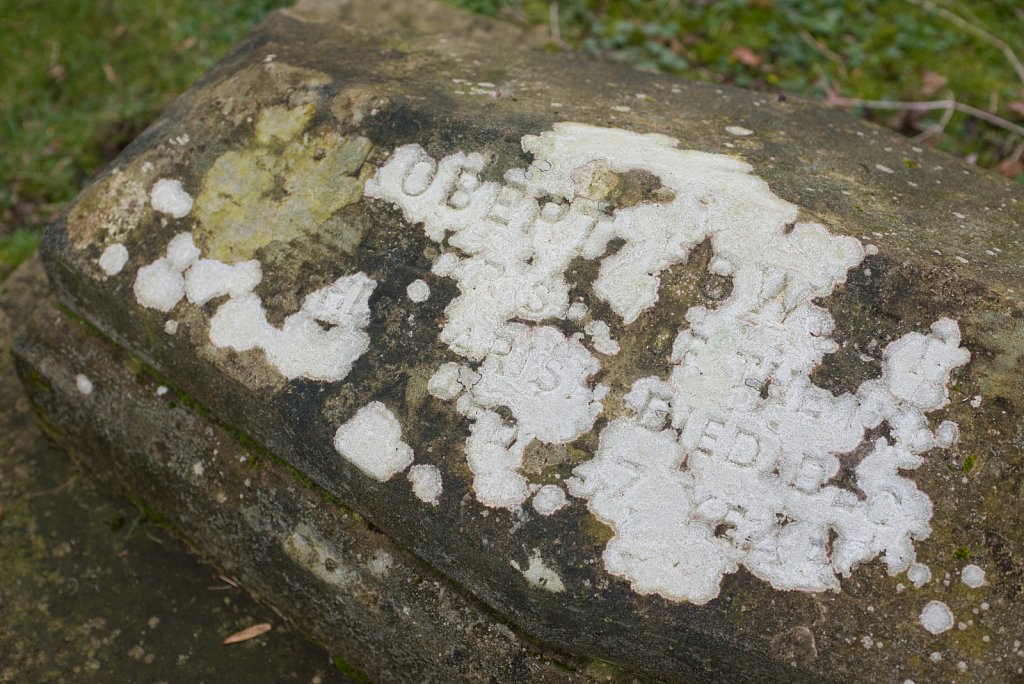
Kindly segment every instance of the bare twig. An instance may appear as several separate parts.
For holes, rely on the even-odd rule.
[[[219,573],[218,578],[230,585],[237,588],[239,586],[236,580],[228,576]]]
[[[560,33],[559,6],[558,3],[553,1],[549,3],[549,20],[551,40],[555,43],[561,45],[563,42]]]
[[[922,142],[936,136],[941,134],[945,129],[957,109],[951,106],[945,110],[939,122],[934,126],[928,128],[914,138],[915,142]],[[950,101],[953,99],[952,94],[950,94]]]
[[[1024,137],[1024,127],[1018,125],[984,110],[950,99],[932,101],[908,102],[869,100],[843,97],[831,92],[825,100],[825,105],[844,107],[862,107],[870,109],[896,110],[907,111],[931,111],[950,108],[973,117],[987,122],[997,127]]]
[[[942,113],[942,117],[936,125],[930,126],[917,135],[913,136],[914,142],[923,142],[932,138],[938,135],[942,135],[956,111],[955,106],[951,106]]]
[[[934,137],[942,134],[956,111],[955,107],[951,106],[945,109],[940,120],[937,124],[925,128],[921,128],[922,132],[917,135],[912,139],[916,142],[923,142]],[[947,101],[954,102],[955,98],[954,94],[951,90],[947,89],[946,95]]]
[[[848,77],[848,72],[843,58],[825,45],[816,39],[805,29],[801,28],[798,33],[804,41],[816,51],[837,65],[841,73],[841,76],[845,81]]]
[[[1010,155],[1010,159],[1016,161],[1020,161],[1024,155],[1024,142],[1021,142],[1015,149],[1013,153]]]
[[[25,494],[24,499],[30,499],[60,493],[68,488],[78,479],[79,475],[75,475],[61,484],[49,489]]]
[[[1011,64],[1019,79],[1024,83],[1024,66],[1012,48],[1006,43],[983,28],[974,24],[946,8],[938,5],[931,0],[906,0],[913,4],[954,24],[1000,50]]]

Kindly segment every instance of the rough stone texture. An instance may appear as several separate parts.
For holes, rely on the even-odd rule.
[[[293,616],[302,628],[348,665],[375,681],[585,681],[587,671],[610,681],[624,681],[611,666],[568,658],[557,661],[522,640],[480,604],[370,526],[365,519],[238,434],[212,420],[177,391],[160,392],[163,380],[133,357],[101,337],[85,323],[68,317],[49,296],[36,302],[36,313],[15,349],[15,363],[34,403],[57,441],[98,476],[118,486],[157,513],[194,548],[207,550],[236,582],[286,615]],[[88,367],[93,390],[84,397],[76,385],[76,376]]]
[[[196,682],[259,681],[342,683],[353,681],[339,673],[327,654],[265,606],[257,604],[242,589],[224,582],[219,571],[201,562],[197,556],[128,501],[88,475],[56,447],[34,418],[33,408],[17,378],[9,349],[14,337],[50,295],[40,262],[33,258],[0,286],[0,584],[0,683],[192,681]],[[260,638],[229,647],[221,644],[225,637],[243,628],[268,621],[274,629]],[[104,452],[90,453],[100,473],[109,460]]]
[[[389,537],[538,641],[655,677],[763,681],[902,679],[1004,681],[1020,676],[1024,610],[1020,496],[1024,493],[1024,310],[1021,305],[1024,196],[1018,187],[845,115],[800,102],[630,71],[522,49],[512,29],[431,6],[402,22],[373,24],[364,9],[312,4],[272,16],[132,145],[48,232],[42,249],[60,301],[164,376],[168,385],[291,466]],[[951,371],[948,404],[927,414],[932,429],[947,419],[959,425],[960,440],[948,448],[927,451],[909,478],[931,500],[930,535],[912,545],[933,578],[920,589],[876,560],[860,565],[831,592],[778,591],[743,568],[725,575],[717,595],[702,605],[638,593],[601,563],[613,531],[577,500],[552,516],[479,504],[464,450],[471,420],[427,391],[428,379],[444,363],[466,361],[437,339],[457,290],[453,280],[429,271],[448,243],[435,244],[391,202],[364,198],[368,182],[399,146],[416,142],[435,160],[459,152],[483,154],[485,182],[533,161],[521,145],[563,120],[672,136],[683,150],[733,155],[748,162],[776,196],[801,208],[797,217],[874,247],[817,302],[835,318],[836,352],[826,355],[810,379],[836,396],[880,375],[887,346],[946,317],[957,322],[971,361]],[[166,313],[138,305],[133,291],[140,268],[158,261],[175,235],[191,230],[203,258],[260,262],[263,280],[255,287],[270,326],[282,326],[311,293],[360,271],[376,282],[368,298],[370,344],[340,381],[287,379],[258,348],[235,352],[211,342],[210,323],[223,299],[197,306],[183,301]],[[600,379],[610,390],[595,427],[573,442],[529,447],[520,471],[533,484],[558,484],[594,456],[603,427],[630,414],[625,397],[634,379],[666,375],[674,336],[689,324],[683,315],[697,305],[713,310],[734,291],[708,241],[661,274],[660,301],[628,325],[592,293],[597,263],[575,259],[564,273],[572,288],[606,323],[622,351],[601,359]],[[339,456],[334,431],[372,401],[382,402],[401,422],[401,441],[441,472],[444,490],[435,507],[416,499],[403,475],[379,483]],[[643,168],[623,172],[589,171],[587,192],[615,211],[673,201],[654,175]],[[162,178],[179,179],[195,203],[182,218],[150,209],[147,192]],[[958,624],[935,636],[921,627],[920,612],[931,599],[947,603]],[[108,277],[97,263],[103,250],[124,243],[130,256],[122,273]],[[986,584],[974,590],[958,580],[962,567],[972,561],[986,570]],[[835,480],[849,490],[861,451],[854,451]],[[405,288],[419,278],[431,287],[428,300],[412,304]],[[49,410],[73,425],[87,421],[66,402]],[[229,476],[188,496],[238,490]],[[188,266],[169,257],[160,267],[170,283]],[[28,345],[25,363],[38,367],[47,354]],[[582,331],[582,324],[552,318],[566,336]],[[264,506],[290,505],[279,496]],[[882,428],[870,437],[894,439]]]

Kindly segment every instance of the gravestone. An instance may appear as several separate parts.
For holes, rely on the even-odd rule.
[[[385,15],[363,6],[320,3],[273,14],[117,159],[48,230],[41,252],[60,306],[46,303],[14,353],[38,413],[84,462],[131,493],[261,597],[373,679],[771,681],[1010,681],[1024,673],[1021,497],[1024,486],[1024,314],[1021,306],[1024,194],[1019,187],[849,116],[804,102],[637,72],[530,49],[517,30],[426,3]]]

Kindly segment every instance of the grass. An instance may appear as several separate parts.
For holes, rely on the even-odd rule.
[[[105,162],[110,160],[180,93],[209,68],[269,10],[289,3],[285,0],[224,0],[215,3],[202,0],[0,0],[0,118],[0,279],[31,251],[41,229]]]
[[[1021,54],[1024,10],[1015,0],[981,0],[970,4],[956,0],[569,0],[448,0],[469,9],[533,26],[551,34],[552,49],[580,49],[602,58],[706,81],[727,83],[837,102],[839,97],[906,101],[942,99],[953,93],[957,100],[994,113],[1019,127],[1024,125],[1024,85],[996,41]],[[0,199],[0,279],[33,250],[40,229],[109,160],[222,55],[268,11],[290,0],[162,0],[0,0]],[[1024,182],[1024,144],[1019,134],[957,113],[927,143]],[[866,110],[864,114],[914,136],[942,123],[942,112]]]
[[[901,101],[939,100],[953,96],[958,101],[998,115],[1012,125],[1024,128],[1024,82],[1002,50],[999,42],[1024,57],[1024,6],[1015,0],[990,0],[967,3],[953,0],[586,0],[450,0],[459,6],[541,28],[552,36],[552,42],[584,50],[603,58],[688,78],[792,94],[840,105],[844,98]],[[958,112],[926,142],[981,166],[995,168],[1024,184],[1024,136]],[[868,108],[863,114],[909,135],[919,135],[941,125],[943,111],[896,111]]]
[[[41,231],[29,228],[19,228],[8,234],[0,234],[0,284],[21,263],[31,256],[37,247],[41,237]]]

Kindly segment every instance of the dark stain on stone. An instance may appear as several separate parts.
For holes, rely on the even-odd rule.
[[[1015,553],[1012,545],[998,530],[985,530],[985,547],[1002,576],[1001,580],[998,584],[1009,600],[1015,602],[1024,600],[1024,568],[1019,557],[1019,552]]]
[[[626,172],[613,174],[616,180],[614,185],[607,194],[606,199],[612,207],[623,208],[635,206],[642,203],[657,204],[666,204],[675,199],[674,193],[668,188],[663,185],[659,177],[644,169],[632,169]]]
[[[486,181],[502,182],[505,171],[515,167],[525,168],[532,160],[532,156],[521,150],[521,139],[523,135],[549,129],[551,120],[524,113],[476,116],[470,119],[440,113],[458,111],[458,104],[440,92],[434,92],[430,98],[437,100],[437,107],[412,106],[400,103],[391,106],[363,122],[361,131],[383,149],[392,149],[405,144],[415,143],[420,145],[435,159],[440,159],[454,151],[479,152],[484,155],[486,164],[481,176]]]
[[[797,626],[773,636],[770,643],[772,649],[779,659],[790,664],[795,667],[809,667],[817,657],[817,650],[813,633],[807,627]]]

